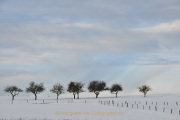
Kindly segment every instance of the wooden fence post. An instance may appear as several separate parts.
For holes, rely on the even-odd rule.
[[[157,111],[157,106],[155,106],[155,110]]]
[[[165,112],[165,108],[164,106],[163,112]]]

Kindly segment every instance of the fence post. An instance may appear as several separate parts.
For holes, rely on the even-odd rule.
[[[171,115],[172,113],[172,108],[171,110]]]
[[[165,108],[164,106],[163,112],[165,112]]]

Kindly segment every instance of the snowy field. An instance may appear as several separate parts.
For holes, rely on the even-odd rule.
[[[117,98],[97,98],[99,99],[91,98],[82,98],[78,100],[76,99],[61,99],[57,102],[53,99],[45,99],[33,100],[33,98],[29,98],[16,96],[12,105],[10,98],[12,97],[8,96],[4,97],[0,97],[0,120],[18,119],[20,120],[33,119],[37,120],[42,119],[47,120],[52,119],[52,120],[56,119],[63,120],[116,120],[180,120],[180,95],[150,95],[145,98],[141,96],[121,96]]]

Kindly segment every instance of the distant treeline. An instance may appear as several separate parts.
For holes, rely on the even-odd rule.
[[[96,96],[97,99],[101,91],[110,91],[111,93],[116,95],[117,98],[117,96],[119,91],[123,91],[123,88],[121,84],[112,84],[112,86],[107,88],[106,83],[107,82],[95,80],[89,83],[88,88],[89,92],[93,92]],[[83,89],[85,84],[81,82],[71,82],[68,84],[67,91],[68,92],[73,94],[75,100],[77,94],[77,99],[79,99],[79,94],[82,92],[86,92]],[[33,93],[35,97],[35,100],[37,100],[37,94],[39,94],[45,91],[45,88],[43,83],[37,84],[34,82],[30,82],[29,84],[29,88],[28,86],[25,91],[28,93]],[[23,90],[14,85],[10,86],[8,86],[3,90],[6,92],[11,94],[12,96],[12,100],[14,100],[14,97],[20,93],[21,92],[23,92]],[[59,83],[57,83],[51,87],[53,88],[49,90],[51,91],[49,92],[55,93],[57,96],[57,102],[58,100],[59,95],[65,93],[65,91],[64,86]],[[147,92],[151,90],[151,88],[149,86],[145,85],[142,86],[137,88],[140,90],[138,91],[144,93],[144,97],[146,97]]]

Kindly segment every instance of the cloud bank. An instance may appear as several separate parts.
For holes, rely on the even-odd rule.
[[[139,0],[135,2],[124,0],[106,1],[87,1],[81,0],[75,1],[71,0],[61,1],[48,1],[44,0],[36,1],[9,0],[5,1],[0,1],[0,80],[1,81],[0,90],[1,95],[4,95],[3,90],[5,86],[15,84],[25,89],[30,81],[44,82],[48,90],[55,83],[59,82],[67,87],[68,81],[81,81],[87,84],[92,80],[105,80],[109,86],[114,83],[121,83],[124,88],[124,94],[138,94],[137,86],[148,84],[153,87],[152,93],[171,93],[175,94],[180,92],[180,89],[173,87],[179,85],[180,61],[180,33],[180,4],[179,0],[153,0],[149,1]]]

